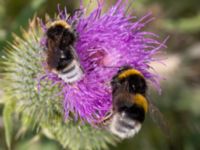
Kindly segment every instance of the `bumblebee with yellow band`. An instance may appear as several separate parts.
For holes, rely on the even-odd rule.
[[[123,66],[112,79],[111,83],[112,89],[112,101],[113,105],[112,112],[103,120],[107,127],[110,132],[114,134],[123,139],[132,137],[137,133],[140,131],[143,122],[145,118],[146,112],[150,112],[150,115],[154,115],[154,116],[152,116],[157,123],[160,124],[159,121],[164,119],[163,118],[158,109],[146,98],[147,84],[145,79],[142,73],[139,71],[129,66]],[[165,123],[161,123],[161,128],[164,124],[165,127]],[[160,114],[155,117],[156,116],[153,114]],[[160,118],[155,118],[158,116]]]
[[[113,110],[112,119],[110,119],[109,127],[108,127],[111,132],[116,135],[123,139],[131,137],[135,135],[141,128],[141,126],[145,118],[145,114],[148,110],[148,102],[146,98],[146,94],[147,86],[145,79],[141,72],[129,66],[123,66],[112,79],[111,83],[112,89],[112,94]]]

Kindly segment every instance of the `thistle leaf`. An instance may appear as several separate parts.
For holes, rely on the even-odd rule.
[[[6,105],[5,106],[3,112],[3,120],[5,128],[5,135],[6,143],[8,147],[8,149],[11,149],[12,133],[13,133],[12,119],[13,109],[14,111],[13,106],[14,105],[8,104]]]

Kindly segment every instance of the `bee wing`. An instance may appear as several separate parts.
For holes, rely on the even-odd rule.
[[[79,58],[76,51],[73,46],[70,45],[70,48],[73,55],[76,60],[79,61]]]
[[[49,67],[54,68],[56,68],[58,65],[61,53],[59,49],[59,48],[56,47],[54,42],[53,41],[49,41],[48,44],[47,60],[47,65],[48,63]]]
[[[150,100],[149,102],[149,112],[150,116],[152,119],[159,127],[168,138],[170,137],[171,133],[170,134],[170,129],[168,123],[161,112],[160,111]]]

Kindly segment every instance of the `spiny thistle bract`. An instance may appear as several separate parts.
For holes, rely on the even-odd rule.
[[[82,15],[75,13],[73,17],[68,18],[67,12],[59,11],[59,19],[65,20],[70,24],[74,19],[78,21],[76,28],[79,37],[76,43],[75,48],[79,56],[82,65],[85,71],[85,75],[84,79],[76,83],[75,86],[70,86],[57,77],[57,75],[45,70],[43,63],[45,59],[42,54],[43,48],[40,43],[45,43],[45,39],[41,39],[45,33],[34,18],[30,25],[29,30],[23,32],[23,38],[15,37],[15,41],[7,48],[6,53],[2,61],[3,66],[2,73],[4,80],[2,87],[5,93],[5,107],[13,106],[11,111],[20,115],[22,121],[28,120],[41,129],[40,131],[48,131],[52,138],[60,142],[64,147],[68,147],[73,150],[86,149],[102,149],[107,148],[107,143],[114,144],[117,139],[102,129],[95,128],[89,124],[100,121],[105,115],[112,108],[111,89],[109,84],[113,75],[117,72],[118,68],[116,66],[130,65],[143,73],[146,79],[150,80],[153,84],[158,85],[157,76],[150,72],[150,68],[149,63],[157,60],[152,56],[157,53],[164,45],[156,40],[157,36],[150,32],[142,31],[142,28],[152,19],[149,14],[138,20],[130,14],[126,14],[126,6],[120,0],[105,13],[101,13],[103,5],[98,5],[98,7],[87,16],[85,13],[85,9],[81,8]],[[75,117],[75,121],[69,118],[69,114]],[[40,87],[38,90],[38,84]]]

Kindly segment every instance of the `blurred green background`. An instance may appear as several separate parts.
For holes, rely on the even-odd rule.
[[[154,90],[151,91],[151,97],[169,122],[170,129],[172,133],[172,139],[170,142],[152,121],[149,116],[148,116],[140,133],[132,139],[126,140],[115,147],[109,147],[114,150],[134,150],[132,149],[142,150],[200,150],[200,7],[199,0],[137,0],[132,4],[137,16],[141,16],[150,11],[151,11],[156,18],[156,20],[147,26],[146,29],[159,34],[162,40],[169,35],[170,37],[167,43],[168,48],[166,49],[165,58],[165,66],[157,64],[152,64],[157,71],[165,78],[162,82],[162,94],[160,95]],[[72,12],[74,8],[78,8],[79,0],[25,0],[0,0],[0,55],[2,55],[3,50],[8,41],[12,41],[12,33],[16,34],[20,36],[20,27],[27,28],[28,20],[36,14],[44,19],[45,14],[47,13],[53,16],[56,10],[58,2],[62,6],[66,5],[69,12]],[[48,139],[41,135],[35,136],[34,131],[31,131],[20,138],[14,137],[12,145],[17,150],[59,150],[63,148],[56,142]],[[2,111],[4,106],[1,100],[3,94],[0,90],[0,150],[4,150],[6,149]],[[115,2],[114,0],[104,1],[107,7],[108,6]],[[89,1],[84,0],[85,4]],[[16,131],[18,125],[16,123]]]

